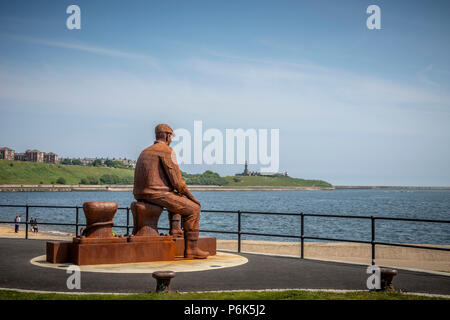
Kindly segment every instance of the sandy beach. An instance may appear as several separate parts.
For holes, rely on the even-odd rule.
[[[376,248],[376,264],[381,266],[411,269],[434,271],[450,273],[450,252],[377,245]],[[362,264],[371,264],[371,250],[370,245],[353,243],[334,243],[312,242],[305,242],[304,258]],[[300,243],[296,242],[285,242],[265,241],[243,240],[241,246],[241,252],[268,254],[298,257],[300,256]],[[36,233],[29,232],[29,239],[71,240],[74,235],[48,231]],[[0,237],[13,238],[25,238],[25,225],[21,225],[18,233],[14,233],[14,225],[0,225]],[[217,240],[217,248],[220,250],[237,251],[237,240]],[[437,246],[442,247],[450,248],[450,246]]]
[[[382,266],[444,272],[450,273],[450,252],[432,250],[376,245],[376,265]],[[366,244],[350,243],[343,243],[305,242],[304,255],[305,258],[331,261],[365,264],[371,264],[371,246]],[[283,242],[265,241],[243,240],[241,246],[241,252],[267,253],[288,256],[299,257],[301,248],[300,243],[296,242]],[[225,250],[237,250],[237,241],[233,240],[217,240],[218,248]],[[445,247],[450,248],[450,246],[446,246],[426,245],[428,246]]]
[[[69,234],[57,231],[41,231],[37,233],[33,233],[30,228],[28,233],[29,239],[38,239],[61,240],[71,240],[74,234]],[[2,224],[0,227],[0,238],[25,238],[25,225],[21,225],[18,233],[14,233],[14,224]]]

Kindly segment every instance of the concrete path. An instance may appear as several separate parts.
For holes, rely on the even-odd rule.
[[[177,272],[176,278],[172,279],[172,289],[184,292],[189,291],[203,291],[259,289],[332,289],[365,290],[367,277],[366,270],[367,266],[332,262],[326,262],[313,260],[251,254],[240,254],[249,261],[239,266],[222,269],[193,272]],[[68,292],[66,281],[68,277],[64,265],[60,270],[53,268],[45,268],[31,264],[29,260],[45,254],[45,240],[7,239],[3,237],[0,241],[0,288],[11,288],[46,291]],[[107,292],[126,293],[154,291],[156,282],[149,274],[142,274],[82,272],[81,279],[81,292]],[[398,269],[399,274],[394,281],[395,288],[408,292],[428,293],[450,295],[450,276],[423,273]]]

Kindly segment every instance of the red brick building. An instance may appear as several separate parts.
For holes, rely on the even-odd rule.
[[[39,150],[34,149],[36,150],[28,150],[25,152],[26,160],[26,161],[37,162],[43,162],[44,160],[44,153],[39,151]]]
[[[15,151],[7,147],[4,147],[0,148],[0,159],[9,160],[14,160],[15,158]]]
[[[25,153],[15,153],[14,158],[15,161],[26,161],[26,157]]]
[[[58,162],[58,157],[55,153],[51,152],[49,153],[44,153],[44,161],[49,163],[53,163],[54,164]]]

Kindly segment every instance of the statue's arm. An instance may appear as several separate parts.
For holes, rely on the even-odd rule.
[[[187,186],[185,182],[181,177],[181,173],[177,164],[173,162],[170,156],[162,156],[161,158],[164,169],[169,179],[172,186],[175,190],[181,194],[185,195],[188,190]]]
[[[181,176],[181,172],[177,163],[172,160],[172,157],[164,156],[162,158],[162,162],[167,175],[171,183],[175,190],[177,190],[180,194],[184,195],[189,199],[196,203],[200,206],[200,202],[191,194],[185,182]]]

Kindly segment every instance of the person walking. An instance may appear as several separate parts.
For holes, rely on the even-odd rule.
[[[37,218],[34,218],[33,232],[36,233],[38,233],[38,227]]]
[[[19,232],[20,220],[21,222],[20,216],[16,216],[15,221],[14,219],[15,223],[15,233],[18,233]]]

